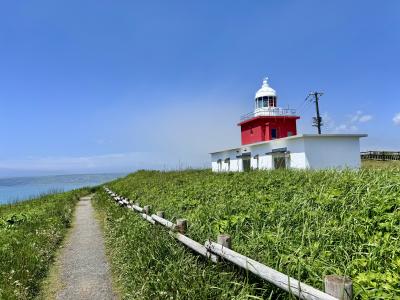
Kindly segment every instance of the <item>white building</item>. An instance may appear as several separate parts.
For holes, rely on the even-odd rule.
[[[359,168],[361,163],[359,138],[368,136],[364,134],[303,134],[297,135],[296,121],[299,119],[294,110],[278,108],[276,91],[269,87],[268,81],[264,79],[262,88],[256,93],[255,102],[255,111],[242,117],[242,121],[238,124],[241,128],[242,145],[238,147],[214,152],[211,153],[212,168],[213,172],[230,171],[244,171],[252,169],[272,169],[283,168],[306,169],[320,169],[331,168],[340,169],[349,168],[353,169]]]

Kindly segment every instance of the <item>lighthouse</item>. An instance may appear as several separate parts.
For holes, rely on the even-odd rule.
[[[285,109],[277,106],[278,102],[278,97],[276,91],[268,85],[268,76],[263,80],[261,88],[255,93],[254,107],[254,111],[241,117],[241,122],[237,125],[241,127],[241,141],[242,145],[250,144],[265,141],[296,135],[297,131],[296,122],[300,117],[296,115],[296,111],[290,108]]]
[[[360,138],[368,136],[364,134],[298,134],[296,121],[300,118],[294,109],[278,107],[278,93],[269,85],[268,78],[264,78],[260,89],[256,92],[254,100],[254,111],[242,116],[238,125],[241,131],[241,146],[217,151],[211,152],[211,167],[214,172],[237,172],[261,169],[279,169],[283,168],[300,169],[357,169],[361,166],[360,149]]]

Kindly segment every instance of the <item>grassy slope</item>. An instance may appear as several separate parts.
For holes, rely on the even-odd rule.
[[[186,217],[190,223],[188,235],[201,242],[220,233],[232,234],[234,248],[242,253],[321,289],[324,274],[347,274],[353,278],[356,294],[364,297],[391,298],[400,296],[400,243],[399,239],[400,225],[400,169],[395,169],[338,172],[332,171],[266,171],[246,173],[213,174],[209,171],[163,172],[138,172],[108,185],[115,191],[145,205],[150,204],[156,210],[164,210],[168,219]],[[102,192],[97,199],[97,206],[105,217],[106,235],[115,273],[126,297],[149,299],[168,299],[157,292],[167,291],[176,298],[202,299],[207,298],[244,298],[248,295],[266,296],[275,290],[253,279],[246,283],[246,276],[237,277],[228,266],[210,266],[198,261],[196,256],[184,255],[182,250],[164,231],[152,227],[131,212],[117,207]],[[274,296],[288,297],[278,292]]]
[[[41,280],[47,275],[48,267],[52,261],[54,254],[66,231],[71,221],[74,208],[77,201],[84,192],[84,190],[46,196],[36,199],[9,205],[0,205],[0,299],[29,299],[33,298],[38,294]]]

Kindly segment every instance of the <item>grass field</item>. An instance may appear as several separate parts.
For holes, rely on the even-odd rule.
[[[114,191],[144,205],[152,205],[153,210],[165,210],[167,219],[186,218],[189,222],[188,235],[201,243],[222,233],[232,234],[234,250],[323,290],[323,277],[328,274],[341,274],[350,276],[353,280],[356,298],[394,299],[400,297],[400,208],[400,171],[396,168],[375,169],[367,168],[360,171],[264,171],[245,173],[214,174],[209,171],[162,172],[140,171],[107,185]],[[165,231],[149,224],[132,212],[116,205],[101,191],[96,197],[95,204],[104,222],[108,250],[117,283],[125,299],[238,299],[271,298],[286,299],[290,296],[236,269],[228,264],[212,265],[178,245]]]
[[[387,161],[369,160],[362,160],[362,167],[368,169],[383,169],[390,168],[388,169],[399,168],[400,170],[400,161],[390,160],[392,161]]]
[[[45,196],[36,199],[9,205],[0,205],[0,299],[30,299],[34,298],[38,295],[41,281],[45,278],[56,251],[71,221],[75,205],[80,196],[89,192],[82,190]]]

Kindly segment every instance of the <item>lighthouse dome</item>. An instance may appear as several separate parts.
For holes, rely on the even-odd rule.
[[[268,81],[268,77],[264,78],[262,86],[256,93],[255,97],[256,99],[260,97],[271,96],[276,97],[276,91],[272,88],[269,86]]]

